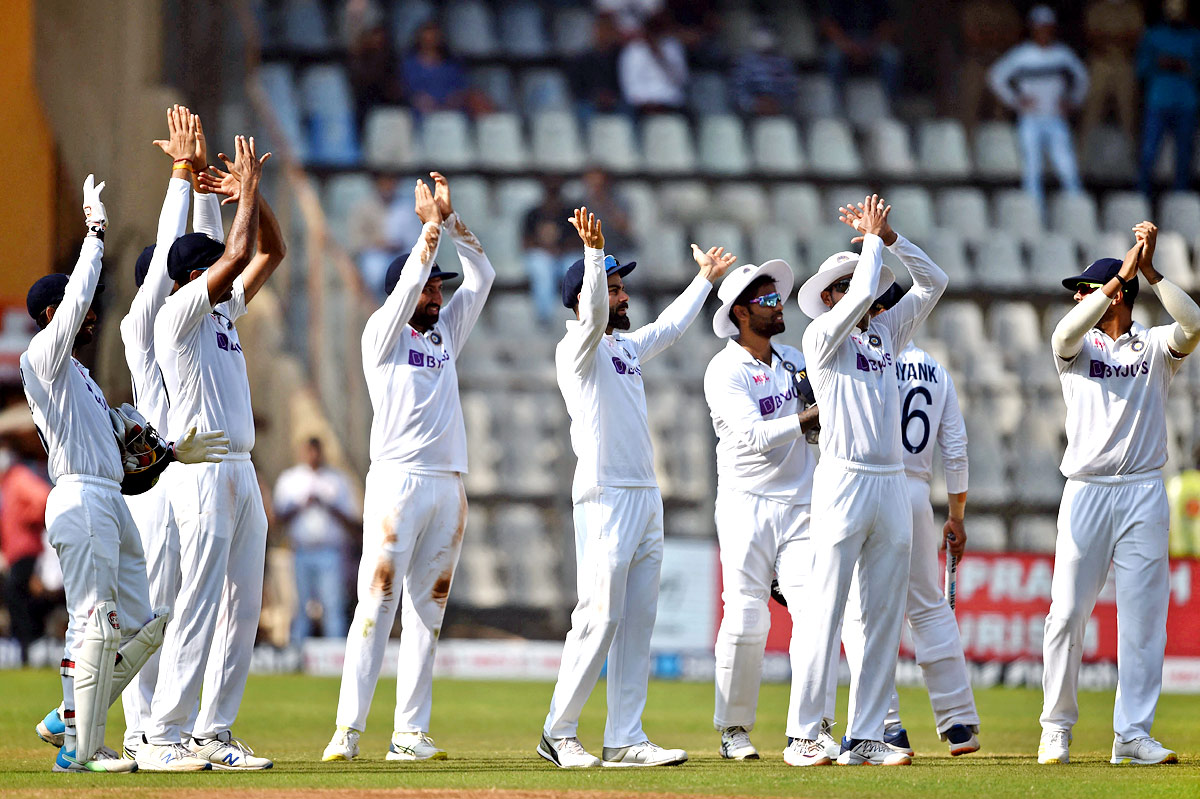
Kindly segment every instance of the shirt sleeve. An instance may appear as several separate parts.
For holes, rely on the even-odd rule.
[[[223,304],[225,307],[225,312],[231,322],[234,322],[246,314],[248,310],[248,302],[246,298],[244,280],[241,274],[235,280],[231,289],[231,298]]]
[[[276,514],[286,514],[295,509],[298,504],[294,495],[293,485],[292,470],[288,469],[281,473],[275,485],[272,499]]]
[[[193,228],[194,232],[204,233],[218,242],[224,243],[225,236],[221,212],[220,199],[218,195],[210,192],[206,193],[196,192],[193,214]]]
[[[1169,327],[1168,345],[1176,352],[1186,356],[1194,351],[1200,341],[1200,306],[1181,288],[1164,277],[1151,287],[1175,323]]]
[[[827,366],[835,356],[838,349],[856,327],[873,303],[882,265],[882,239],[876,234],[867,234],[864,238],[861,255],[853,273],[847,292],[839,302],[824,314],[813,320],[805,330],[803,337],[805,362],[821,367]],[[897,346],[897,352],[902,348]]]
[[[1076,53],[1068,47],[1063,45],[1070,77],[1069,84],[1070,101],[1072,105],[1079,106],[1084,102],[1089,88],[1089,78],[1087,70],[1084,64]]]
[[[901,352],[910,341],[916,328],[926,319],[948,285],[948,276],[918,247],[902,236],[898,236],[896,240],[889,248],[901,261],[908,270],[913,279],[913,285],[893,307],[876,317],[874,322],[889,330],[896,353]]]
[[[704,380],[704,394],[714,418],[720,419],[735,437],[738,443],[760,454],[798,439],[802,434],[798,413],[775,419],[763,419],[759,407],[750,394],[744,377],[735,371],[730,371],[717,361],[710,365]]]
[[[120,327],[124,344],[128,348],[134,348],[141,352],[147,352],[151,349],[155,316],[170,293],[173,283],[167,272],[167,256],[174,241],[186,232],[188,208],[191,197],[191,186],[189,181],[171,177],[159,219],[154,252],[146,275],[134,298],[129,312],[122,321]]]
[[[679,296],[661,312],[655,321],[636,330],[624,337],[637,349],[640,360],[647,361],[659,354],[677,341],[692,323],[700,311],[712,288],[712,282],[698,274]]]
[[[565,346],[559,351],[569,358],[573,374],[582,375],[594,364],[594,355],[607,329],[608,313],[608,297],[604,250],[584,246],[584,270],[583,283],[579,297],[579,325],[571,328],[564,340]]]
[[[1014,79],[1019,60],[1020,46],[1009,51],[991,66],[988,72],[988,83],[991,89],[1004,104],[1013,108],[1017,107],[1019,103],[1019,95]]]
[[[938,443],[941,449],[948,493],[955,494],[966,492],[968,485],[968,462],[966,429],[953,380],[945,368],[941,367],[946,383],[946,395],[942,418],[938,432]]]
[[[381,307],[368,320],[363,339],[363,349],[364,359],[375,364],[381,363],[394,348],[404,328],[412,317],[433,266],[440,242],[441,226],[432,221],[423,225],[421,234],[410,253],[396,285]]]
[[[1092,292],[1068,311],[1056,326],[1051,337],[1051,345],[1057,361],[1072,361],[1083,348],[1085,335],[1102,319],[1111,299],[1100,289]]]
[[[166,300],[156,318],[155,324],[156,340],[161,337],[167,345],[177,350],[181,348],[181,344],[213,309],[209,299],[208,280],[212,270],[206,270],[203,274],[179,289]]]
[[[93,300],[101,269],[104,243],[98,236],[87,236],[82,244],[79,258],[65,287],[63,299],[58,305],[49,324],[34,335],[28,347],[27,358],[31,368],[40,379],[50,382],[57,376],[70,360],[76,336]]]
[[[444,226],[454,244],[464,271],[463,280],[441,313],[442,320],[454,346],[454,356],[458,356],[467,337],[478,320],[495,278],[496,273],[477,238],[465,225],[457,214],[452,214]]]

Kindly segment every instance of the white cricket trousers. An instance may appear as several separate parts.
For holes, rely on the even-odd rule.
[[[371,464],[365,483],[363,552],[358,575],[358,602],[348,634],[336,720],[337,725],[363,731],[398,608],[401,615],[394,730],[400,732],[429,732],[436,647],[467,521],[467,502],[460,473],[417,474],[396,463],[384,461]]]
[[[785,503],[733,489],[719,488],[715,505],[715,518],[721,559],[723,614],[715,645],[716,666],[714,728],[738,726],[753,730],[761,681],[763,656],[770,626],[769,600],[772,578],[777,578],[793,619],[790,649],[793,682],[797,682],[801,674],[796,662],[807,643],[797,637],[798,626],[797,615],[804,612],[802,588],[808,578],[813,556],[810,535],[810,505]],[[836,700],[836,659],[839,653],[835,650],[831,676],[832,698],[825,717],[834,718],[833,704]],[[791,704],[797,703],[799,692],[794,684]],[[795,730],[790,728],[787,734],[794,737]]]
[[[629,746],[648,740],[642,726],[650,669],[650,642],[656,616],[663,550],[663,511],[660,491],[653,487],[601,487],[592,489],[573,505],[576,540],[578,602],[572,614],[572,626],[565,641],[561,663],[544,729],[548,738],[576,737],[580,714],[598,679],[607,657],[607,716],[603,745],[612,748]]]
[[[943,536],[942,528],[935,520],[930,500],[930,485],[919,478],[908,476],[907,483],[912,512],[913,528],[906,615],[913,638],[916,661],[921,666],[939,735],[958,724],[977,728],[980,723],[974,700],[956,619],[944,596],[943,571],[939,568],[938,549]],[[842,638],[851,672],[852,685],[861,678],[865,638],[856,580],[849,593]],[[902,726],[893,673],[890,702],[885,723],[885,730]],[[853,716],[855,709],[855,695],[852,689],[848,715]]]
[[[912,513],[896,511],[909,508],[908,490],[902,467],[869,466],[823,457],[814,472],[811,530],[814,554],[811,577],[803,588],[804,612],[794,617],[798,625],[793,635],[807,644],[794,661],[802,676],[792,684],[800,696],[788,728],[797,731],[792,737],[816,740],[827,705],[831,654],[838,642],[852,580],[857,572],[865,638],[864,661],[868,666],[851,685],[851,707],[847,735],[854,739],[882,740],[894,678],[909,570],[896,565],[909,563],[912,532]]]
[[[1078,720],[1078,677],[1087,622],[1112,564],[1115,574],[1118,627],[1118,676],[1113,725],[1116,737],[1124,743],[1150,734],[1161,687],[1169,596],[1168,532],[1169,508],[1160,471],[1111,478],[1095,477],[1067,480],[1058,518],[1058,532],[1051,592],[1052,600],[1044,631],[1043,711],[1040,719],[1043,730],[1070,730]]]
[[[151,608],[174,607],[180,580],[180,557],[178,531],[174,528],[166,488],[171,478],[164,472],[157,484],[148,491],[138,495],[124,497],[138,532],[146,563]],[[124,743],[134,750],[141,741],[141,736],[150,717],[152,701],[158,677],[160,650],[156,650],[128,684],[122,694],[125,722]],[[173,463],[168,469],[179,468]]]
[[[66,604],[69,616],[61,673],[62,677],[65,720],[72,735],[74,728],[74,654],[81,642],[90,613],[99,602],[110,601],[116,603],[123,642],[133,636],[151,617],[145,561],[140,540],[117,482],[86,475],[60,475],[47,498],[46,523],[49,541],[56,551],[62,570]]]
[[[266,542],[267,522],[256,474],[248,453],[232,452],[220,463],[178,464],[167,489],[180,544],[180,583],[171,622],[167,627],[159,663],[159,675],[145,732],[148,742],[161,745],[180,742],[203,690],[203,701],[190,731],[195,738],[212,738],[232,728],[244,693],[260,616]]]

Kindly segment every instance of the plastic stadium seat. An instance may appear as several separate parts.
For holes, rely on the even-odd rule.
[[[814,61],[820,55],[816,28],[810,15],[804,12],[804,6],[799,4],[790,4],[778,10],[775,20],[775,26],[778,31],[779,46],[781,53],[795,60],[806,62]]]
[[[343,165],[358,164],[360,157],[349,85],[342,66],[322,65],[308,68],[301,82],[302,94],[308,116],[310,135],[309,160],[328,164]]]
[[[693,114],[700,116],[710,114],[726,114],[730,112],[729,94],[724,76],[715,72],[698,72],[691,77],[687,88],[688,98],[688,108]]]
[[[510,285],[528,280],[521,258],[520,221],[519,217],[492,217],[472,222],[472,230],[480,241],[497,273],[497,283],[504,285]]]
[[[1013,534],[1013,546],[1016,551],[1039,553],[1054,553],[1057,537],[1057,524],[1053,517],[1029,515],[1019,517],[1014,525]]]
[[[494,204],[499,216],[507,220],[514,220],[518,226],[526,213],[542,201],[543,187],[539,181],[529,178],[516,178],[499,181],[493,188]]]
[[[1052,503],[1060,501],[1065,480],[1058,468],[1062,453],[1060,442],[1062,428],[1056,419],[1036,414],[1029,414],[1015,432],[1013,453],[1014,487],[1025,501]]]
[[[695,221],[712,213],[713,204],[710,191],[703,182],[695,180],[676,180],[663,183],[659,190],[659,204],[669,217],[676,220],[688,222]]]
[[[769,219],[769,201],[764,188],[752,182],[729,182],[718,186],[714,193],[713,204],[723,215],[735,220],[746,229],[751,229]]]
[[[483,92],[499,109],[512,110],[517,107],[512,73],[506,66],[492,65],[472,69],[470,73],[470,82],[473,87]]]
[[[454,55],[474,57],[487,57],[496,54],[498,48],[494,33],[495,27],[491,12],[485,3],[474,0],[459,0],[448,5],[443,12],[443,21],[448,49]]]
[[[655,230],[660,220],[660,208],[657,194],[648,182],[639,180],[627,180],[618,182],[615,186],[615,193],[623,199],[628,208],[631,225],[637,235],[650,234]]]
[[[811,126],[808,138],[812,160],[812,170],[819,174],[832,177],[847,177],[856,176],[863,170],[850,128],[842,119],[822,118],[814,121]]]
[[[350,113],[353,108],[351,89],[343,67],[332,65],[317,65],[307,69],[302,77],[300,85],[305,111],[310,115],[328,115]]]
[[[1112,125],[1098,125],[1090,131],[1084,145],[1080,160],[1081,170],[1086,177],[1096,179],[1117,182],[1131,181],[1136,177],[1135,157],[1132,145],[1120,129]]]
[[[997,193],[994,200],[996,225],[997,228],[1021,239],[1033,239],[1042,232],[1041,216],[1034,200],[1030,195],[1018,189],[1004,189]]]
[[[844,251],[859,252],[859,245],[851,245],[850,240],[854,232],[840,223],[834,225],[827,225],[818,229],[804,237],[809,266],[814,273],[821,263],[831,255]]]
[[[895,119],[881,118],[866,126],[865,133],[866,138],[865,153],[866,160],[873,169],[886,176],[907,177],[915,173],[917,168],[911,147],[909,132],[907,126]]]
[[[746,146],[743,127],[740,119],[731,115],[701,117],[698,135],[700,168],[704,171],[721,175],[740,175],[748,170],[750,161]]]
[[[868,128],[877,124],[880,120],[890,118],[891,114],[890,105],[882,85],[878,80],[870,78],[848,80],[846,88],[846,113],[851,122],[861,128]]]
[[[935,202],[937,223],[942,227],[955,229],[965,237],[973,240],[983,238],[991,234],[993,230],[989,217],[986,197],[980,189],[970,187],[943,189],[937,193]]]
[[[527,114],[533,114],[545,110],[569,110],[571,106],[571,93],[566,79],[562,72],[554,69],[534,69],[526,72],[520,80],[520,91],[523,111]]]
[[[639,281],[646,285],[682,285],[693,277],[693,269],[687,265],[694,262],[688,257],[689,243],[681,226],[665,223],[649,234],[640,238],[638,243],[639,265],[636,275]]]
[[[825,73],[808,73],[800,76],[796,108],[796,113],[803,118],[814,119],[838,116],[841,110],[841,105],[835,87]]]
[[[1015,129],[1013,125],[1007,122],[994,121],[982,123],[975,132],[974,139],[975,166],[977,174],[986,178],[1011,180],[1020,178],[1022,173],[1022,161]]]
[[[872,193],[872,188],[862,184],[839,184],[826,187],[822,193],[821,219],[822,223],[832,227],[838,220],[838,207],[851,202],[856,203]],[[851,235],[849,228],[845,228],[847,235]]]
[[[1159,202],[1158,215],[1156,220],[1161,230],[1177,231],[1191,237],[1200,231],[1200,195],[1194,192],[1169,192],[1162,197]]]
[[[929,230],[918,244],[941,269],[947,273],[950,281],[949,287],[955,290],[974,287],[975,279],[970,270],[966,249],[966,243],[961,235],[955,230],[942,228],[934,228]]]
[[[381,106],[372,109],[367,115],[364,126],[364,151],[365,163],[370,167],[378,169],[402,169],[414,166],[419,159],[411,114],[407,108]]]
[[[599,114],[592,117],[588,122],[589,155],[592,162],[608,170],[618,172],[628,172],[637,170],[640,165],[640,156],[637,145],[635,130],[632,122],[628,116],[621,114]]]
[[[475,148],[471,138],[468,120],[464,113],[456,111],[436,111],[425,115],[422,124],[422,154],[427,161],[445,169],[465,169],[475,165]]]
[[[1174,231],[1159,232],[1154,258],[1155,267],[1166,277],[1185,290],[1190,291],[1195,287],[1195,279],[1189,262],[1187,241],[1182,234]]]
[[[406,52],[411,48],[416,31],[424,24],[435,16],[435,10],[434,3],[429,0],[404,0],[392,4],[392,23],[391,27],[392,41],[396,52]]]
[[[1028,280],[1028,275],[1024,266],[1019,241],[998,231],[993,237],[974,243],[974,271],[977,283],[983,286],[1014,290],[1024,288]]]
[[[983,316],[980,307],[974,303],[963,301],[949,301],[939,303],[936,310],[935,326],[938,338],[952,343],[959,348],[964,347],[973,353],[977,348],[989,345],[984,331]]]
[[[893,208],[889,220],[895,229],[914,242],[919,242],[926,238],[934,226],[934,214],[933,203],[929,193],[924,187],[916,185],[885,187],[881,195]]]
[[[1070,275],[1079,273],[1085,264],[1080,263],[1076,241],[1065,234],[1049,233],[1038,237],[1030,242],[1030,266],[1031,280],[1034,286],[1052,291],[1061,290],[1061,280]]]
[[[1102,204],[1102,218],[1104,231],[1130,233],[1133,226],[1144,220],[1151,219],[1151,210],[1148,202],[1141,193],[1130,191],[1115,191],[1107,194]],[[1129,244],[1132,245],[1132,237]]]
[[[574,56],[590,51],[593,43],[593,15],[587,8],[561,8],[556,12],[553,24],[553,38],[556,51],[562,56]]]
[[[985,515],[977,516],[973,515],[971,521],[970,546],[972,550],[983,552],[1002,552],[1007,550],[1007,532],[1003,518],[997,516]]]
[[[648,116],[642,121],[642,132],[643,150],[647,170],[661,174],[693,172],[697,163],[688,124],[685,118],[674,113]]]
[[[736,223],[717,219],[709,219],[698,222],[692,230],[692,239],[703,251],[715,246],[725,248],[726,252],[736,254],[741,264],[749,261],[748,251],[742,230]]]
[[[327,218],[330,230],[342,244],[346,246],[345,236],[350,215],[359,202],[373,194],[374,189],[370,180],[363,174],[342,174],[332,177],[327,181],[322,197],[322,207]]]
[[[815,187],[806,183],[780,183],[771,188],[771,218],[775,223],[792,230],[801,236],[811,233],[823,226],[822,206],[820,197]]]
[[[309,150],[307,138],[304,134],[301,122],[300,103],[295,85],[291,65],[280,62],[262,64],[256,75],[270,101],[284,135],[297,157],[302,160],[306,158]]]
[[[550,49],[545,30],[545,22],[541,8],[536,4],[527,2],[501,4],[499,8],[498,28],[502,47],[507,55],[519,58],[540,58],[548,55]]]
[[[327,23],[320,3],[316,0],[287,0],[282,10],[283,17],[282,34],[283,42],[288,48],[306,52],[319,52],[327,49],[330,45]]]
[[[974,414],[968,412],[965,419],[970,450],[971,494],[976,501],[989,502],[1012,502],[1013,496],[1006,475],[1003,448],[989,418],[981,419]],[[975,530],[973,525],[971,535],[975,536]]]
[[[1081,242],[1083,250],[1083,257],[1080,263],[1080,269],[1096,259],[1109,257],[1121,259],[1133,243],[1132,233],[1128,231],[1122,232],[1108,231],[1100,234],[1095,238]]]
[[[751,251],[743,258],[739,253],[739,262],[761,264],[768,260],[781,259],[787,262],[794,271],[802,269],[803,264],[795,233],[787,227],[778,225],[760,225],[753,230],[751,240]]]
[[[491,399],[486,392],[471,390],[460,393],[464,422],[472,433],[467,439],[470,470],[464,477],[464,482],[473,493],[493,493],[499,489],[498,464],[503,451],[499,442],[492,434],[493,405]],[[471,508],[470,523],[474,524],[476,510]],[[464,358],[468,350],[478,348],[466,347],[463,353]],[[464,556],[471,547],[464,547]]]
[[[475,175],[454,176],[452,198],[455,210],[468,225],[473,225],[476,221],[485,219],[491,216],[491,204],[489,200],[489,188],[486,180]]]
[[[532,122],[532,149],[534,162],[541,168],[546,169],[572,171],[582,167],[586,158],[581,142],[581,137],[575,115],[564,111],[544,111],[534,116]]]
[[[471,511],[468,524],[471,529],[467,534],[471,544],[463,548],[454,578],[453,589],[456,600],[460,599],[465,605],[476,608],[494,608],[506,604],[508,598],[498,572],[500,554],[490,545],[482,541],[478,532],[485,528],[485,516],[473,507]],[[471,471],[463,478],[469,492],[474,494],[490,492],[472,486],[478,460],[470,454]],[[972,527],[972,546],[974,542],[975,531]]]
[[[936,177],[966,177],[971,171],[965,132],[960,122],[953,119],[932,119],[921,122],[918,132],[918,162],[923,173]]]
[[[753,121],[751,132],[751,147],[756,168],[760,171],[777,175],[795,175],[804,169],[806,161],[795,122],[790,117],[763,117]]]
[[[1027,302],[1001,302],[993,305],[989,313],[989,324],[990,339],[1006,357],[1029,353],[1044,349],[1044,343],[1040,336],[1040,326],[1037,313],[1032,304]]]
[[[1099,230],[1097,205],[1094,197],[1089,193],[1084,192],[1074,193],[1060,190],[1054,196],[1050,204],[1050,216],[1051,228],[1060,233],[1071,236],[1076,239],[1082,239],[1094,236]]]
[[[485,168],[515,171],[525,169],[528,164],[528,155],[522,131],[520,118],[514,113],[496,113],[480,116],[476,122],[476,136],[479,146],[479,165]]]

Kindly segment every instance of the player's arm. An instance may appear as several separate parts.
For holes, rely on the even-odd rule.
[[[494,282],[496,273],[478,240],[453,209],[448,183],[439,172],[431,172],[435,185],[434,197],[444,220],[444,227],[455,247],[463,268],[463,280],[441,313],[443,321],[459,349],[477,321]]]
[[[243,274],[244,296],[247,303],[257,294],[282,261],[286,254],[286,246],[279,223],[269,204],[260,194],[259,198],[260,210],[260,220],[257,250]]]
[[[1018,65],[1020,46],[1017,46],[1008,52],[992,65],[987,74],[987,80],[990,88],[1003,103],[1011,108],[1018,108],[1020,104],[1020,96],[1014,80]]]
[[[579,326],[563,340],[571,342],[561,352],[569,356],[573,372],[581,376],[593,362],[593,357],[607,329],[608,311],[608,289],[605,265],[604,240],[601,220],[584,207],[575,209],[569,221],[576,230],[584,246],[584,275],[578,302]]]
[[[1141,241],[1137,241],[1126,254],[1118,274],[1099,290],[1091,292],[1064,315],[1052,333],[1051,344],[1054,352],[1061,360],[1071,360],[1081,351],[1085,335],[1100,321],[1112,300],[1122,288],[1122,280],[1128,282],[1136,277],[1141,250],[1146,245]]]
[[[407,259],[396,285],[381,307],[370,318],[363,338],[364,356],[368,355],[377,363],[382,361],[393,349],[415,310],[434,263],[440,242],[443,221],[432,194],[425,182],[418,180],[414,189],[416,214],[424,226]]]
[[[233,288],[235,280],[240,277],[250,264],[258,234],[260,211],[260,195],[258,190],[263,165],[271,154],[267,153],[258,158],[253,137],[236,136],[236,160],[229,168],[237,177],[241,187],[236,214],[231,226],[224,253],[203,276],[206,282],[210,307],[215,307],[223,296]]]
[[[943,546],[948,546],[952,554],[961,559],[966,542],[966,535],[964,523],[968,481],[967,433],[954,384],[948,372],[942,368],[947,390],[941,423],[938,432],[938,443],[942,453],[947,489],[949,512],[943,531]]]
[[[753,451],[760,454],[793,441],[803,435],[806,430],[802,423],[801,413],[775,419],[764,419],[757,402],[753,399],[743,376],[736,372],[731,372],[720,364],[710,364],[704,379],[704,394],[714,418],[722,420],[739,442]]]
[[[1086,66],[1075,53],[1064,45],[1067,54],[1068,92],[1068,101],[1071,107],[1077,108],[1083,104],[1089,88],[1089,77]]]
[[[196,142],[193,159],[195,200],[192,223],[194,232],[201,232],[219,242],[224,242],[225,236],[221,214],[222,202],[219,195],[203,185],[201,178],[207,167],[207,156],[206,141],[199,115],[195,115],[196,129]]]
[[[698,274],[682,293],[659,314],[655,321],[632,332],[627,337],[637,349],[642,361],[649,360],[676,342],[693,322],[699,313],[713,286],[737,260],[737,256],[725,252],[725,247],[712,247],[703,252],[694,242],[691,246],[691,253],[699,268]]]
[[[1153,265],[1152,260],[1156,244],[1157,228],[1152,222],[1144,221],[1134,228],[1137,240],[1144,243],[1138,264],[1139,270],[1149,283],[1165,309],[1174,321],[1168,333],[1168,344],[1171,354],[1177,358],[1182,358],[1194,351],[1200,342],[1200,307],[1185,291],[1159,273]]]
[[[965,508],[967,496],[967,492],[963,491],[959,493],[948,493],[948,502],[949,506],[948,517],[943,528],[943,540],[939,546],[940,550],[948,547],[951,554],[960,559],[964,554],[967,537],[965,529]]]
[[[907,346],[917,328],[927,317],[943,294],[950,280],[945,272],[933,262],[925,252],[908,240],[892,231],[890,242],[886,231],[883,238],[890,251],[900,259],[913,279],[913,285],[892,308],[876,317],[876,321],[888,329],[891,334],[895,351],[900,352]]]

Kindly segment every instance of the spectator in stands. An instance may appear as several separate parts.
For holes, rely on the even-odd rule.
[[[987,89],[987,72],[990,66],[1021,39],[1022,25],[1020,17],[1011,0],[969,0],[961,6],[960,17],[963,48],[960,72],[961,80],[958,104],[964,126],[971,134],[981,118],[1000,118],[1003,107]]]
[[[375,105],[398,105],[404,103],[404,92],[398,73],[396,58],[386,29],[381,25],[375,25],[356,35],[349,44],[347,62],[348,77],[354,95],[357,130],[361,130],[366,113]]]
[[[571,58],[565,63],[564,68],[574,96],[583,107],[584,113],[609,113],[617,110],[621,100],[618,72],[618,61],[623,40],[613,14],[599,13],[593,19],[591,50]]]
[[[628,38],[637,36],[646,20],[663,11],[665,6],[664,0],[594,0],[594,8],[598,13],[611,15],[622,35]]]
[[[1136,140],[1135,118],[1137,97],[1137,84],[1134,63],[1134,55],[1144,27],[1143,15],[1140,3],[1130,0],[1094,0],[1086,10],[1084,28],[1088,46],[1088,68],[1090,79],[1090,89],[1084,104],[1080,129],[1080,141],[1086,141],[1088,134],[1102,119],[1111,98],[1115,104],[1119,123],[1131,143]]]
[[[1182,471],[1167,481],[1166,488],[1170,509],[1169,551],[1172,556],[1200,556],[1200,467],[1200,445],[1196,446],[1192,456],[1193,467]]]
[[[634,249],[631,220],[627,204],[614,192],[609,175],[598,167],[593,167],[584,172],[582,177],[584,189],[580,204],[585,205],[600,218],[604,219],[604,230],[606,246],[610,252],[621,253],[624,259],[631,260]]]
[[[901,74],[901,53],[895,43],[896,29],[894,22],[894,12],[890,0],[864,0],[852,3],[842,3],[835,0],[820,0],[820,30],[826,41],[823,54],[825,68],[840,95],[844,95],[845,78],[849,68],[875,67],[889,99],[895,101],[899,93]]]
[[[465,72],[460,64],[449,57],[442,28],[436,21],[430,21],[419,27],[415,37],[416,44],[412,52],[404,58],[402,69],[403,87],[413,107],[423,113],[441,110],[464,110],[473,114],[486,113],[495,109],[494,103],[480,90],[469,86]]]
[[[568,222],[574,209],[561,197],[562,181],[558,176],[548,175],[543,178],[543,194],[541,203],[526,214],[523,225],[523,259],[530,283],[530,289],[537,321],[545,328],[552,324],[560,299],[559,289],[563,276],[576,257],[576,248],[573,244],[573,231]]]
[[[42,535],[45,525],[46,505],[51,486],[47,480],[28,467],[18,462],[14,451],[7,446],[0,446],[0,557],[7,566],[3,579],[3,597],[9,613],[12,634],[20,646],[22,663],[28,663],[28,649],[32,642],[41,636],[44,610],[39,608],[36,586],[36,565],[44,548]]]
[[[732,90],[739,110],[747,114],[760,115],[778,115],[790,112],[795,102],[798,78],[792,60],[778,52],[776,35],[768,27],[760,27],[754,31],[751,38],[752,50],[739,55],[733,65],[732,79],[733,85]]]
[[[1153,180],[1153,172],[1163,136],[1170,128],[1175,142],[1175,172],[1173,188],[1178,191],[1188,189],[1193,153],[1193,140],[1197,125],[1198,94],[1197,81],[1200,77],[1200,30],[1188,20],[1187,0],[1164,0],[1163,5],[1163,21],[1147,30],[1138,49],[1137,58],[1137,73],[1145,83],[1145,114],[1141,154],[1139,162],[1139,189],[1149,196]]]
[[[721,19],[717,0],[666,0],[667,12],[674,23],[674,33],[684,46],[689,64],[699,67],[712,68],[725,68],[726,62],[718,37],[721,26]]]
[[[287,529],[294,556],[298,609],[291,628],[290,643],[299,646],[309,635],[312,627],[306,608],[315,601],[321,606],[322,632],[324,637],[343,638],[348,630],[346,607],[346,533],[361,526],[348,481],[340,472],[328,466],[324,458],[321,439],[313,437],[306,442],[302,462],[281,473],[275,486],[274,500],[277,519]]]
[[[393,259],[410,248],[420,235],[421,224],[413,211],[411,200],[405,200],[398,190],[398,181],[393,175],[377,174],[374,180],[375,193],[365,196],[349,213],[348,238],[349,247],[357,262],[366,284],[375,292],[382,296],[386,269]]]
[[[685,92],[689,75],[685,49],[680,41],[672,34],[671,21],[667,15],[661,13],[647,18],[641,34],[624,47],[619,58],[619,77],[623,97],[627,103],[641,113],[657,113],[681,110],[685,102]]]
[[[1019,114],[1018,130],[1024,162],[1023,188],[1033,196],[1040,210],[1045,208],[1042,180],[1043,158],[1048,155],[1064,188],[1071,192],[1079,192],[1081,187],[1071,134],[1066,115],[1081,104],[1087,92],[1088,78],[1084,65],[1071,49],[1056,39],[1056,14],[1048,5],[1038,5],[1031,10],[1028,17],[1032,39],[1015,46],[993,65],[989,73],[989,83],[998,97]]]

